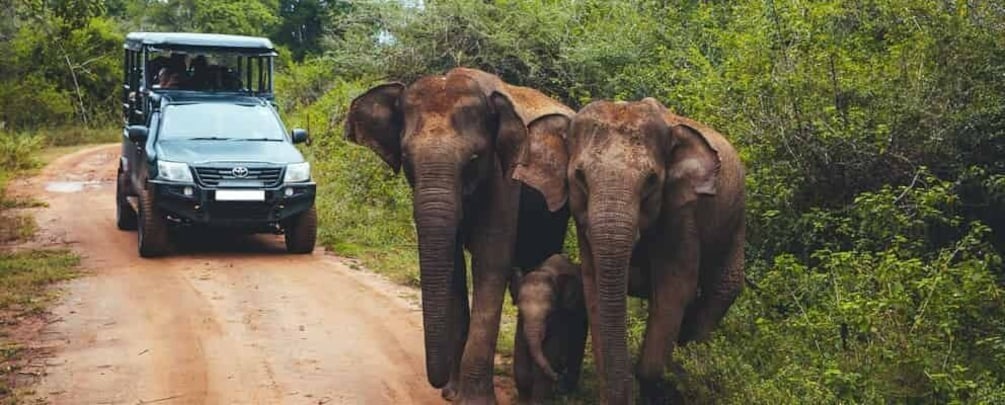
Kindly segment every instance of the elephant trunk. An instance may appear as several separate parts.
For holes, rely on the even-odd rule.
[[[604,365],[603,374],[607,383],[608,402],[613,403],[628,403],[631,398],[632,378],[630,374],[627,341],[626,299],[630,260],[638,230],[638,219],[639,205],[627,197],[634,194],[623,187],[612,187],[607,191],[591,196],[589,206],[590,227],[588,231],[593,254],[593,261],[598,280],[598,334],[600,338]]]
[[[557,381],[559,377],[558,373],[554,371],[544,352],[543,343],[545,339],[547,320],[550,310],[543,308],[538,308],[532,311],[522,311],[521,315],[524,319],[523,328],[523,332],[528,344],[529,351],[534,361],[547,376],[553,380]]]
[[[460,221],[460,206],[455,171],[450,170],[453,165],[428,165],[417,177],[413,207],[418,239],[420,267],[420,281],[427,377],[432,387],[441,388],[448,383],[454,356],[461,353],[451,353],[452,347],[450,343],[451,329],[463,325],[451,325],[447,317],[451,305],[458,305],[451,302],[450,286],[457,246],[458,225]]]

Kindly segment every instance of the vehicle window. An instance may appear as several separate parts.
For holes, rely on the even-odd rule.
[[[269,107],[257,105],[251,106],[245,105],[216,103],[168,105],[163,111],[162,124],[159,135],[160,140],[180,140],[196,138],[210,140],[272,140],[279,141],[285,139],[285,130]]]
[[[147,65],[148,77],[147,85],[154,89],[169,89],[216,92],[254,91],[263,92],[271,90],[271,75],[269,58],[264,56],[251,56],[221,52],[197,52],[191,53],[168,50],[151,50],[151,57]]]

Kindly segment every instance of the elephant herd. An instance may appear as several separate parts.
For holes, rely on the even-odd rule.
[[[536,90],[506,83],[496,76],[476,69],[455,68],[442,75],[427,75],[409,84],[393,82],[375,86],[352,101],[345,124],[346,138],[375,152],[396,173],[402,170],[413,192],[413,214],[417,232],[427,381],[448,400],[464,403],[495,403],[493,380],[495,352],[504,297],[508,287],[519,312],[514,357],[514,373],[521,401],[534,402],[576,387],[589,330],[603,403],[629,404],[636,379],[642,403],[667,403],[676,396],[663,375],[675,346],[706,338],[741,292],[744,278],[744,170],[736,151],[722,135],[695,121],[674,114],[653,98],[632,102],[594,101],[577,112]],[[627,299],[629,294],[649,301],[644,341],[633,371],[627,341]],[[581,263],[577,266],[561,253],[570,216],[576,225]],[[469,302],[464,248],[470,253],[473,293]]]

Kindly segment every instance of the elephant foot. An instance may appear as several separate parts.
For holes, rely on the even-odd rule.
[[[675,385],[663,379],[649,381],[639,380],[640,390],[639,403],[647,405],[660,405],[681,404],[685,403],[684,398],[678,390]]]
[[[468,395],[461,397],[454,401],[459,404],[468,405],[496,405],[497,403],[494,393],[491,393],[486,395],[475,395],[477,396]]]
[[[441,390],[441,397],[445,400],[451,402],[455,401],[458,396],[457,390],[447,387],[446,387]]]
[[[459,396],[459,391],[456,387],[456,384],[451,380],[445,387],[441,389],[441,395],[443,399],[447,401],[452,402],[456,401]]]
[[[556,394],[561,395],[565,395],[570,394],[578,390],[578,379],[571,377],[568,373],[562,372],[558,381],[555,386]]]

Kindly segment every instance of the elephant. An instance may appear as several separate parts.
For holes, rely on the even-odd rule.
[[[512,298],[518,309],[518,318],[514,349],[514,374],[521,403],[540,403],[552,398],[557,390],[568,392],[577,390],[585,348],[588,323],[582,289],[582,280],[579,266],[571,262],[566,255],[554,254],[537,268],[527,273],[516,272],[510,288]]]
[[[566,201],[525,186],[519,179],[539,171],[563,170],[566,163],[527,143],[531,135],[543,143],[563,142],[564,130],[575,111],[534,89],[510,85],[490,73],[470,68],[455,68],[442,75],[426,75],[407,85],[397,82],[379,84],[352,100],[345,122],[345,137],[350,141],[370,148],[396,173],[403,171],[413,195],[413,215],[418,241],[421,295],[427,380],[433,387],[440,388],[444,398],[464,403],[494,403],[493,364],[504,295],[514,267],[529,268],[561,250],[570,216]],[[464,248],[470,253],[473,294],[469,305]]]
[[[586,303],[595,358],[603,388],[601,395],[607,403],[626,404],[634,398],[626,334],[626,294],[647,298],[649,304],[644,340],[634,372],[639,383],[641,400],[646,403],[664,403],[680,395],[663,379],[668,360],[676,346],[706,339],[739,295],[744,282],[745,207],[744,168],[734,147],[719,133],[705,125],[673,113],[652,97],[633,102],[593,101],[582,109],[571,119],[564,151],[556,146],[550,153],[566,153],[567,171],[549,175],[566,177],[568,203],[577,228]],[[561,184],[553,177],[531,187]]]

